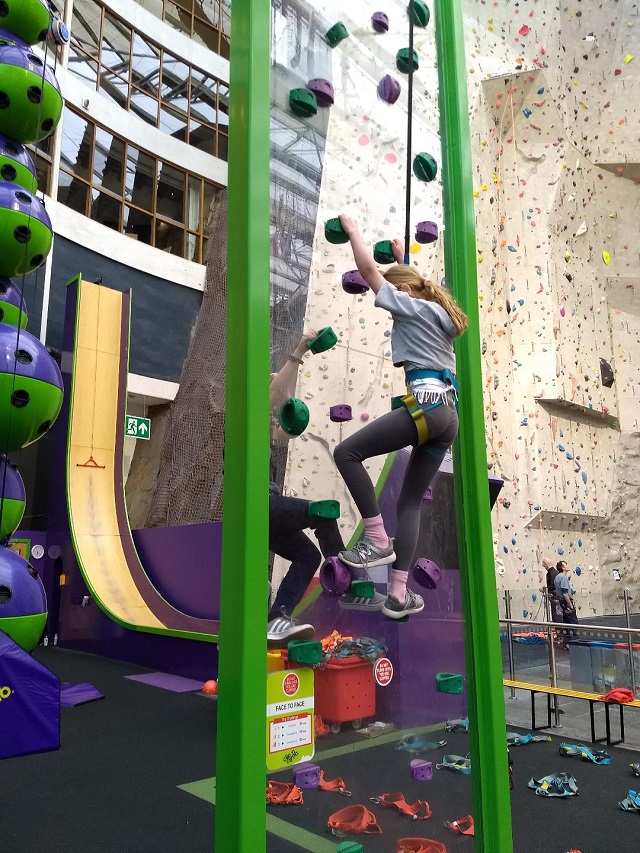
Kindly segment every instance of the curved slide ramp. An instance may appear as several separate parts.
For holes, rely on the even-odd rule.
[[[79,277],[69,285],[76,290],[76,320],[72,380],[69,392],[69,425],[66,466],[68,516],[77,561],[87,586],[98,605],[114,621],[131,630],[170,635],[208,642],[217,642],[218,621],[192,617],[176,609],[158,592],[145,572],[135,548],[125,506],[123,466],[130,317],[130,294],[84,281]]]

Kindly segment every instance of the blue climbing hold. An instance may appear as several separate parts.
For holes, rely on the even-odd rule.
[[[582,571],[581,567],[577,566],[575,570],[576,575],[579,576],[582,574]]]

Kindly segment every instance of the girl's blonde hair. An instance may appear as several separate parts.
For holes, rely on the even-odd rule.
[[[467,327],[467,318],[453,298],[444,287],[437,286],[429,280],[424,278],[419,272],[409,265],[399,264],[388,269],[382,276],[397,289],[406,292],[414,298],[437,303],[447,312],[457,330],[457,336],[461,335]]]

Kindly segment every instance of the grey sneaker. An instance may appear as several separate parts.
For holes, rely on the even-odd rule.
[[[355,596],[351,593],[346,593],[339,597],[338,601],[340,608],[348,610],[357,610],[377,612],[381,610],[386,600],[385,596],[375,591],[373,598],[367,598]]]
[[[365,535],[356,544],[353,549],[341,551],[338,555],[339,559],[346,564],[354,568],[370,568],[378,566],[386,565],[395,561],[396,556],[393,547],[393,540],[390,539],[388,548],[382,548],[376,545],[370,538]]]
[[[424,602],[422,597],[411,590],[407,588],[404,603],[394,596],[388,595],[386,600],[382,608],[382,613],[389,618],[394,619],[400,619],[421,612],[424,608]]]
[[[314,638],[315,634],[315,630],[313,626],[309,624],[302,624],[296,619],[287,615],[283,606],[282,611],[282,615],[276,617],[268,622],[267,631],[267,644],[269,648],[285,648],[290,640],[310,640]]]

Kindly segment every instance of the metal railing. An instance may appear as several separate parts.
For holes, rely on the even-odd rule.
[[[640,628],[631,627],[631,611],[630,607],[632,598],[629,590],[625,587],[623,594],[625,626],[594,625],[586,623],[579,623],[574,625],[552,621],[550,599],[547,590],[542,591],[546,620],[513,619],[511,611],[511,593],[507,590],[504,594],[505,617],[498,619],[501,627],[506,625],[508,662],[510,680],[515,680],[515,662],[513,644],[513,626],[537,628],[546,629],[549,660],[550,680],[552,687],[558,687],[556,648],[554,642],[554,632],[570,633],[575,637],[591,632],[591,636],[602,638],[614,633],[627,638],[630,682],[635,696],[640,695],[640,686],[636,682],[633,638],[640,640]],[[554,708],[555,726],[559,728],[559,705],[556,698]],[[515,689],[510,687],[510,698],[515,698]]]

